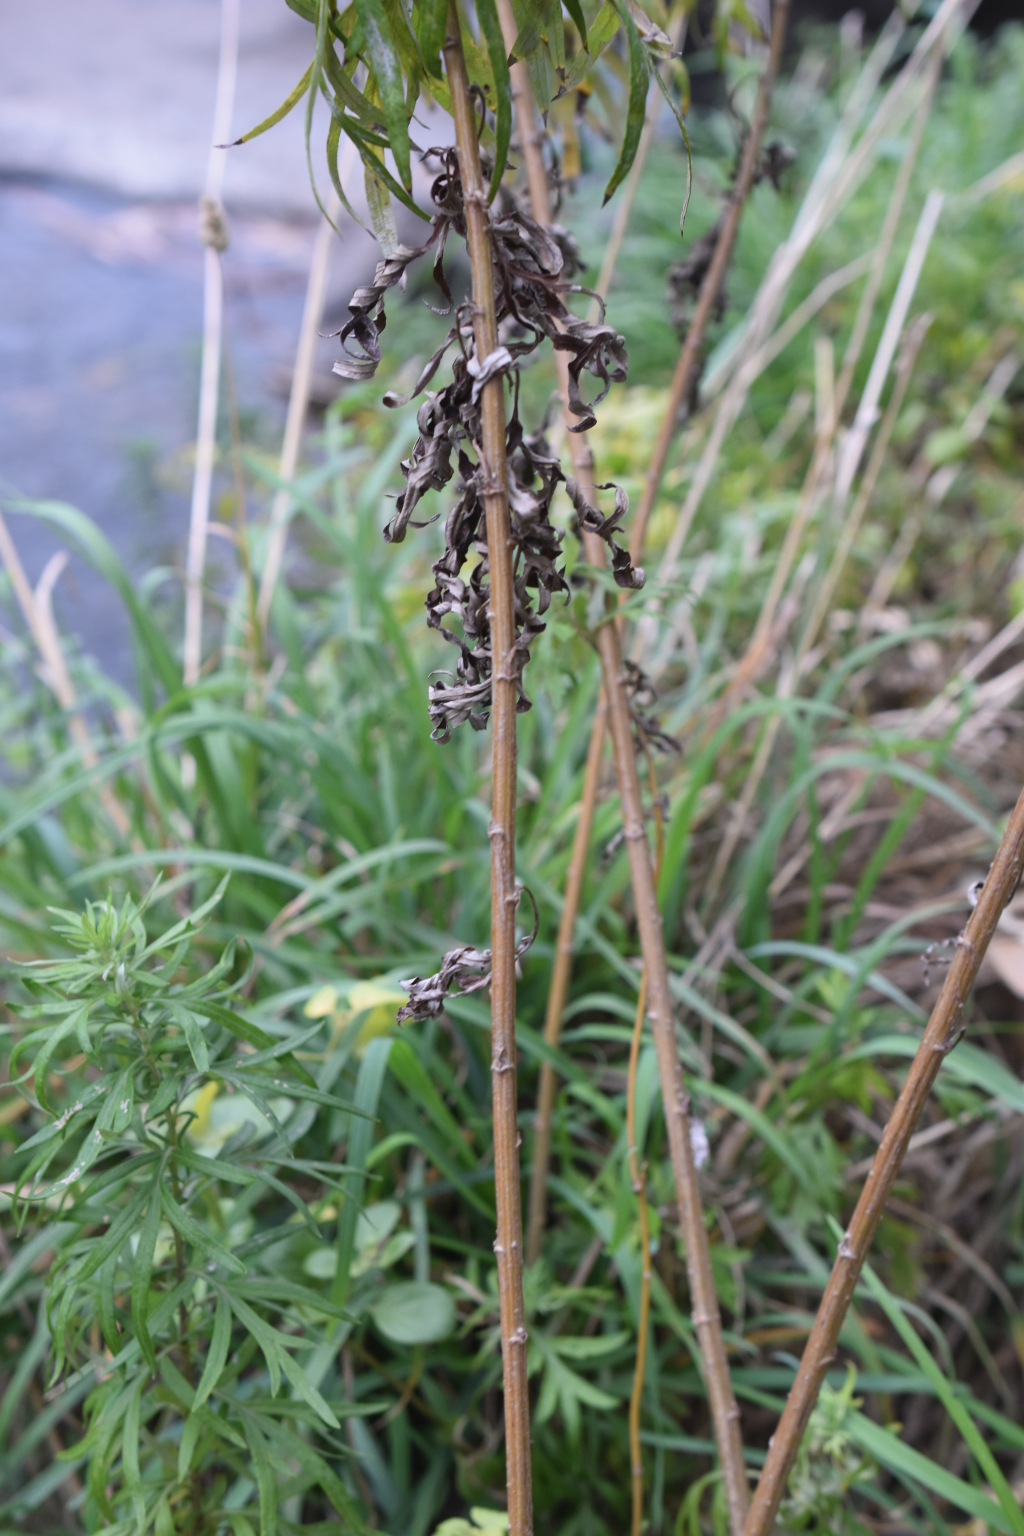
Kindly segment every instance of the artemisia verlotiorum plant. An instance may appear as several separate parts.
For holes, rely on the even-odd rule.
[[[364,1528],[332,1463],[344,1402],[329,1402],[321,1388],[337,1345],[312,1372],[294,1357],[323,1342],[349,1314],[321,1292],[268,1270],[264,1256],[303,1223],[322,1242],[320,1225],[298,1188],[344,1191],[344,1170],[334,1163],[304,1163],[293,1150],[317,1111],[349,1108],[329,1091],[352,1049],[335,1049],[314,1078],[292,1053],[303,1037],[282,1042],[249,1020],[238,998],[246,977],[231,946],[200,976],[184,964],[198,930],[223,893],[224,882],[209,901],[150,942],[144,920],[147,904],[90,902],[83,914],[58,912],[55,927],[74,956],[24,965],[23,982],[36,1001],[23,1012],[31,1023],[11,1055],[11,1078],[28,1084],[51,1121],[21,1148],[30,1158],[14,1193],[15,1216],[54,1211],[42,1239],[53,1254],[45,1288],[56,1397],[84,1402],[85,1435],[63,1458],[85,1459],[84,1528],[204,1536],[229,1529],[237,1536],[288,1528],[277,1508],[316,1487],[352,1531]],[[233,1113],[220,1138],[204,1135],[218,1094]],[[224,1499],[241,1475],[251,1497]],[[54,1081],[60,1081],[62,1113],[50,1109]]]
[[[579,319],[567,303],[581,263],[567,234],[536,219],[506,183],[513,113],[509,50],[496,0],[475,0],[478,45],[456,0],[415,0],[409,11],[395,0],[360,0],[342,11],[329,0],[288,0],[317,30],[311,67],[274,119],[306,95],[308,144],[314,101],[322,94],[330,109],[326,156],[338,197],[347,201],[337,162],[342,134],[354,144],[363,163],[368,205],[383,254],[372,284],[356,290],[339,337],[344,353],[334,370],[346,378],[367,379],[378,366],[387,292],[428,251],[451,328],[413,386],[413,398],[426,391],[449,348],[454,357],[450,384],[426,395],[418,411],[419,439],[402,467],[406,484],[384,536],[403,540],[425,494],[459,478],[427,607],[429,621],[458,652],[453,675],[429,688],[435,738],[445,742],[459,724],[493,728],[490,950],[446,956],[438,976],[410,982],[407,1018],[435,1014],[449,984],[490,985],[497,1239],[510,1532],[524,1536],[533,1529],[517,1111],[515,1021],[516,916],[521,894],[515,879],[516,714],[530,707],[522,679],[529,652],[553,596],[568,589],[559,564],[561,534],[550,522],[551,501],[564,475],[540,428],[531,431],[519,418],[518,370],[545,340],[568,359],[567,403],[572,433],[594,424],[593,407],[583,396],[583,375],[600,380],[602,394],[627,372],[623,338],[603,319]],[[611,0],[590,18],[577,0],[562,5],[523,0],[514,9],[518,32],[510,59],[525,61],[536,103],[545,115],[556,100],[569,101],[621,31],[628,88],[620,152],[605,197],[621,183],[637,154],[652,74],[682,123],[670,89],[657,68],[673,51],[664,28],[634,0]],[[627,504],[620,494],[606,517],[572,484],[578,529],[605,541],[615,582],[626,590],[643,586],[643,575],[616,540]],[[421,96],[451,114],[455,146],[415,145],[410,131]],[[472,273],[471,297],[456,306],[444,273],[444,249],[451,233],[465,239]],[[398,242],[390,198],[429,221],[431,233],[419,248]],[[412,155],[435,167],[427,213],[413,199]]]

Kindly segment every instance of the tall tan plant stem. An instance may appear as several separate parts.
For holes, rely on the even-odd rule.
[[[90,741],[89,728],[78,707],[77,695],[67,665],[51,604],[52,589],[66,563],[67,556],[62,550],[50,559],[33,591],[5,521],[0,513],[0,562],[6,569],[25,622],[35,642],[43,665],[41,675],[62,709],[67,713],[69,734],[79,751],[85,769],[94,768],[100,759]],[[101,781],[98,794],[116,831],[123,838],[128,835],[130,824],[128,816],[109,783]]]
[[[228,242],[221,203],[225,166],[226,142],[229,138],[237,69],[240,0],[222,0],[220,50],[213,134],[204,195],[201,201],[201,236],[204,246],[204,316],[198,429],[186,565],[185,622],[183,657],[183,679],[187,687],[197,682],[201,665],[203,587],[215,451],[223,317],[223,277],[221,254]]]
[[[517,1112],[515,1018],[515,923],[516,693],[514,655],[516,640],[507,484],[504,384],[499,375],[485,385],[481,399],[490,600],[490,636],[493,662],[491,722],[493,730],[491,848],[491,985],[492,1081],[497,1219],[496,1253],[500,1304],[509,1526],[510,1536],[533,1536],[526,1322],[522,1286],[523,1259]],[[464,198],[472,282],[475,346],[481,362],[497,350],[498,343],[487,195],[481,174],[474,107],[464,58],[458,14],[454,4],[450,5],[444,53]]]
[[[601,727],[592,731],[586,764],[581,798],[566,881],[547,1002],[544,1030],[545,1041],[553,1048],[558,1046],[574,951],[574,934],[592,829],[605,732],[606,700],[603,687],[595,710]],[[556,1073],[550,1062],[546,1061],[541,1066],[535,1122],[526,1245],[527,1262],[532,1264],[540,1256],[546,1219],[546,1195],[551,1152],[552,1119],[557,1088]]]
[[[644,1019],[646,1015],[647,982],[645,972],[641,978],[631,1044],[627,1080],[627,1153],[632,1185],[637,1201],[641,1263],[636,1356],[629,1411],[629,1433],[632,1503],[631,1536],[641,1536],[644,1498],[644,1471],[640,1434],[640,1421],[648,1339],[651,1286],[651,1272],[649,1218],[646,1190],[646,1163],[642,1162],[636,1136],[636,1088]],[[656,842],[654,877],[657,886],[662,866],[664,843],[664,829],[662,813],[657,798],[657,784],[650,750],[645,743],[649,785],[655,804]]]
[[[275,494],[270,517],[267,546],[257,604],[257,618],[261,636],[266,632],[275,589],[282,565],[288,533],[288,515],[293,501],[287,485],[295,476],[309,402],[318,330],[323,311],[335,224],[341,207],[340,200],[333,194],[315,239],[297,349],[279,466],[279,480],[283,483]],[[345,138],[338,178],[345,187],[357,154],[352,139]]]
[[[834,1357],[840,1330],[896,1176],[943,1061],[961,1036],[963,1010],[1002,912],[1015,891],[1024,867],[1024,792],[1015,807],[974,909],[957,943],[955,955],[896,1104],[891,1115],[848,1228],[844,1236],[780,1422],[770,1442],[745,1529],[745,1536],[769,1536],[808,1420],[817,1399],[822,1380]]]
[[[702,1355],[705,1379],[721,1464],[731,1530],[737,1536],[743,1529],[748,1500],[738,1408],[732,1391],[690,1137],[689,1098],[682,1077],[660,915],[646,832],[627,701],[622,683],[618,628],[610,614],[597,636],[605,676],[609,716],[632,887],[648,991],[648,1012],[655,1044],[681,1226],[685,1244],[692,1317]]]
[[[818,489],[832,454],[833,443],[865,342],[884,273],[904,207],[943,60],[942,50],[936,50],[890,199],[835,389],[832,417],[818,437],[794,516],[788,527],[751,640],[707,729],[710,735],[757,676],[769,650],[777,608],[790,575],[807,522],[817,502]]]
[[[739,170],[730,193],[712,259],[702,283],[695,310],[672,380],[669,396],[633,526],[630,548],[635,561],[643,547],[647,525],[659,490],[681,410],[692,384],[708,325],[731,261],[743,208],[753,184],[783,46],[790,0],[777,0],[773,8],[772,34],[768,60],[760,81],[753,119],[743,150]]]
[[[572,847],[545,1016],[544,1039],[553,1049],[558,1045],[571,970],[575,927],[593,824],[606,718],[606,695],[603,687],[598,702],[587,758],[580,806]],[[553,1112],[558,1080],[550,1061],[541,1065],[535,1126],[526,1244],[527,1263],[533,1263],[540,1256],[545,1226]],[[537,222],[546,225],[551,223],[551,209],[539,127],[526,65],[520,61],[512,65],[511,78],[516,124],[527,174],[532,213]],[[593,464],[585,434],[568,433],[574,472],[589,499],[593,497]],[[506,45],[511,53],[518,31],[509,0],[498,0],[498,14]],[[563,408],[568,397],[568,374],[565,353],[555,353]],[[595,539],[596,549],[587,554],[589,559],[603,560],[603,545]]]
[[[649,1002],[648,1010],[655,1042],[676,1192],[685,1247],[693,1320],[701,1350],[733,1536],[740,1536],[749,1500],[737,1404],[732,1391],[689,1130],[689,1097],[683,1081],[675,1033],[675,1011],[669,985],[660,914],[648,844],[628,704],[623,679],[618,627],[610,611],[597,634],[631,877]],[[514,92],[524,158],[540,156],[528,79],[524,66],[514,65]],[[583,433],[568,433],[575,473],[587,500],[595,501],[593,458]],[[533,210],[537,222],[551,222],[546,182],[535,170],[529,184],[539,195]],[[584,553],[589,563],[604,565],[604,544],[594,534],[584,534]],[[510,0],[498,0],[501,23],[509,48],[515,39]],[[567,398],[564,356],[558,353],[564,402]]]

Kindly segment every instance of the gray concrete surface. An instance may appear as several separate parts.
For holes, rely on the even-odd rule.
[[[186,525],[196,407],[202,306],[202,258],[195,215],[211,142],[220,24],[220,0],[8,0],[0,6],[0,491],[72,502],[97,522],[135,573],[161,562],[180,569]],[[317,215],[307,177],[301,107],[268,134],[230,153],[224,189],[232,240],[224,259],[226,334],[241,408],[251,430],[271,452],[278,443]],[[309,62],[313,30],[278,0],[241,0],[241,36],[234,133],[258,122],[286,96]],[[125,618],[103,583],[75,559],[56,592],[57,618],[126,683],[131,671]],[[352,289],[367,278],[376,254],[372,240],[349,223],[332,257],[328,310],[338,314]],[[11,526],[30,577],[36,579],[57,542],[32,517],[11,516]],[[322,342],[317,371],[327,378],[336,344]],[[210,559],[223,565],[227,546],[214,545]]]
[[[0,172],[84,182],[131,199],[192,199],[201,192],[211,140],[220,32],[220,0],[8,0],[0,6]],[[310,62],[313,29],[279,0],[241,0],[239,65],[233,125],[235,136],[262,120],[290,91]],[[230,155],[226,194],[235,205],[313,217],[314,209],[305,164],[301,107],[286,122]]]

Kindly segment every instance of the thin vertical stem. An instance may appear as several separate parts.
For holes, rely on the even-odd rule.
[[[647,524],[661,483],[681,409],[688,398],[708,324],[730,264],[744,204],[753,185],[764,132],[767,125],[774,85],[782,53],[790,0],[775,0],[769,57],[759,85],[753,120],[743,149],[739,170],[729,197],[711,261],[703,281],[696,306],[673,377],[661,426],[648,470],[631,537],[631,554],[636,561],[644,542]]]
[[[215,449],[223,315],[223,274],[220,254],[228,242],[220,204],[225,168],[226,142],[229,137],[237,71],[240,0],[222,0],[220,47],[213,138],[202,205],[201,235],[204,245],[204,319],[197,445],[186,562],[186,594],[183,679],[187,687],[197,682],[201,665],[203,585]]]
[[[675,1009],[669,984],[661,921],[647,839],[627,701],[622,683],[622,668],[617,625],[610,613],[597,634],[609,700],[609,716],[634,901],[649,995],[648,1009],[656,1050],[673,1173],[686,1252],[692,1318],[700,1346],[710,1407],[721,1463],[731,1531],[737,1536],[742,1530],[749,1500],[738,1411],[731,1385],[695,1163],[690,1139],[689,1098],[682,1076],[675,1027]]]
[[[883,1136],[826,1286],[785,1410],[770,1444],[745,1527],[745,1536],[770,1536],[798,1449],[826,1372],[834,1359],[839,1335],[861,1271],[910,1141],[942,1064],[963,1033],[963,1011],[998,921],[1019,883],[1024,865],[1024,792],[1015,807],[976,904],[957,945],[953,960]]]
[[[646,1012],[646,976],[641,981],[630,1051],[627,1092],[627,1144],[631,1182],[637,1199],[641,1266],[641,1278],[638,1317],[637,1349],[629,1411],[629,1433],[632,1504],[631,1536],[641,1536],[644,1494],[644,1472],[640,1436],[640,1415],[645,1374],[651,1283],[649,1220],[645,1185],[646,1165],[641,1164],[636,1141],[635,1116],[636,1081],[643,1024]]]
[[[700,1345],[733,1536],[741,1534],[749,1500],[738,1409],[732,1390],[689,1131],[689,1098],[682,1077],[675,1031],[675,1010],[669,985],[661,922],[648,844],[616,620],[609,610],[597,634],[636,913],[654,1037],[681,1227],[685,1245],[693,1321]],[[524,158],[540,160],[532,99],[524,66],[516,64],[514,96]],[[585,497],[593,504],[596,498],[593,458],[584,433],[568,433],[575,475]],[[530,177],[531,194],[537,188],[533,214],[539,223],[551,222],[542,162]],[[583,534],[586,561],[598,567],[605,563],[605,545],[595,534]],[[507,42],[514,26],[509,0],[499,0],[499,13]],[[563,402],[567,399],[567,372],[564,354],[556,351]],[[567,900],[562,915],[570,940],[572,929],[566,917]]]
[[[506,424],[503,380],[498,376],[487,382],[482,393],[482,441],[490,594],[489,620],[493,668],[491,718],[493,733],[491,847],[491,951],[492,1089],[497,1217],[496,1243],[502,1347],[509,1526],[510,1536],[533,1536],[527,1345],[522,1283],[522,1238],[516,1084],[515,1004],[515,930],[516,684],[514,655],[516,639],[506,465]],[[498,348],[487,196],[481,173],[474,111],[464,57],[457,9],[450,5],[444,52],[463,192],[471,269],[476,354],[481,363]]]
[[[603,687],[598,702],[587,758],[579,812],[567,875],[564,901],[555,945],[555,958],[546,1007],[544,1037],[547,1044],[557,1048],[570,976],[575,928],[592,829],[603,745],[607,698]],[[546,1060],[541,1066],[535,1122],[526,1251],[528,1263],[536,1262],[541,1250],[546,1217],[547,1185],[550,1164],[552,1119],[558,1081],[553,1066]],[[534,219],[545,226],[551,223],[551,209],[536,112],[526,66],[521,60],[511,66],[512,95]],[[575,475],[589,497],[593,498],[593,468],[585,433],[568,433]],[[511,53],[518,30],[509,0],[498,0],[498,13],[505,41]],[[554,353],[563,405],[568,395],[567,359],[563,352]],[[603,562],[603,545],[596,539],[587,559]]]
[[[649,1324],[651,1283],[649,1216],[646,1192],[646,1163],[641,1161],[636,1134],[636,1087],[647,992],[645,972],[641,981],[631,1042],[627,1081],[627,1149],[632,1186],[637,1200],[641,1263],[637,1347],[629,1412],[629,1431],[632,1501],[631,1536],[641,1536],[643,1519],[644,1473],[640,1436],[640,1417],[645,1374]],[[649,784],[653,798],[656,827],[655,884],[660,877],[664,845],[664,827],[651,753],[645,742]]]
[[[288,517],[293,500],[288,485],[295,475],[309,401],[318,329],[322,317],[335,223],[341,204],[334,193],[316,234],[310,269],[290,394],[278,474],[281,485],[275,494],[270,516],[267,546],[257,603],[257,618],[261,635],[265,634],[287,542]],[[338,178],[346,185],[356,158],[353,140],[345,138]]]
[[[555,947],[555,954],[548,994],[544,1030],[545,1041],[554,1048],[558,1044],[574,949],[574,933],[590,841],[605,734],[606,700],[602,689],[595,710],[602,727],[592,731],[586,764],[580,806],[566,878],[564,898]],[[535,1122],[526,1245],[527,1263],[534,1263],[540,1254],[546,1217],[546,1193],[551,1151],[552,1122],[557,1083],[555,1070],[548,1060],[541,1066]]]

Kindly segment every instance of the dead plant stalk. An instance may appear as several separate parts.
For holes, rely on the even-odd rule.
[[[701,1348],[716,1439],[719,1450],[733,1536],[742,1531],[748,1500],[738,1409],[731,1386],[689,1127],[689,1098],[682,1077],[675,1032],[675,1010],[669,984],[661,922],[648,843],[628,704],[624,686],[617,624],[610,610],[597,634],[638,927],[669,1140],[672,1166],[685,1246],[693,1321]],[[550,223],[546,180],[536,132],[536,121],[525,66],[515,65],[514,92],[519,132],[525,160],[535,162],[529,180],[537,222]],[[595,501],[593,460],[583,433],[568,433],[575,475],[587,500]],[[584,556],[594,565],[604,565],[604,545],[597,536],[584,534]],[[514,22],[507,0],[501,0],[499,14],[509,47],[514,40]],[[567,900],[563,908],[563,925],[570,944],[575,918],[566,924]]]
[[[887,1124],[850,1224],[843,1238],[782,1417],[771,1441],[747,1520],[744,1536],[770,1536],[787,1481],[827,1369],[834,1360],[839,1334],[865,1260],[905,1154],[943,1061],[962,1036],[964,1007],[1002,913],[1017,888],[1024,865],[1024,795],[1022,791],[967,925],[958,939],[954,957],[898,1099]]]
[[[490,632],[494,667],[492,681],[493,776],[491,825],[491,985],[492,1087],[497,1234],[495,1243],[500,1303],[509,1528],[510,1536],[532,1536],[532,1493],[526,1327],[522,1283],[523,1260],[517,1113],[515,1024],[515,922],[518,897],[515,886],[516,721],[515,627],[506,462],[506,429],[503,379],[499,375],[486,384],[481,395],[487,539],[490,580]],[[473,101],[463,53],[458,11],[450,5],[444,51],[464,199],[472,285],[476,355],[483,360],[498,348],[494,285],[486,188],[482,180]]]

